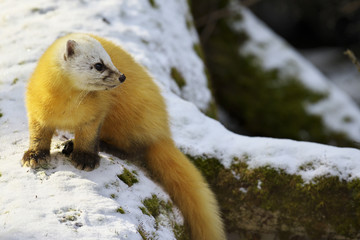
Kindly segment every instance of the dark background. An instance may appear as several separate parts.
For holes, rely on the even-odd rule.
[[[294,46],[298,48],[337,47],[346,48],[358,48],[360,40],[360,1],[340,0],[267,0],[259,1],[239,1],[248,5],[251,10],[277,33],[284,38]]]

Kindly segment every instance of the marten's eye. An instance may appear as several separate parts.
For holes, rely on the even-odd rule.
[[[97,71],[103,71],[105,67],[104,64],[100,63],[96,63],[94,66]]]

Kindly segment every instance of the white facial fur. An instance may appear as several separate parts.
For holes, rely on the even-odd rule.
[[[117,87],[122,82],[126,79],[124,76],[113,64],[109,55],[97,40],[87,35],[77,35],[69,37],[64,47],[65,50],[63,55],[62,64],[63,67],[69,75],[75,87],[81,90],[93,91],[106,90]]]

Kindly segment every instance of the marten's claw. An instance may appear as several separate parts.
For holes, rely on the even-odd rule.
[[[100,158],[98,154],[86,152],[76,151],[74,151],[71,155],[71,159],[73,164],[76,168],[80,170],[91,171],[98,167],[100,163]]]
[[[22,159],[21,164],[24,167],[29,167],[34,169],[39,167],[46,168],[48,165],[50,154],[49,150],[29,150],[25,152]]]

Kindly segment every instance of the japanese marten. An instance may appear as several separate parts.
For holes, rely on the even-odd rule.
[[[188,226],[193,240],[219,240],[225,239],[223,225],[216,200],[201,174],[187,158],[176,148],[170,133],[168,116],[164,100],[158,87],[144,68],[140,65],[122,48],[103,38],[91,34],[75,33],[59,38],[49,47],[40,59],[36,68],[29,81],[26,93],[26,105],[28,114],[30,138],[30,147],[24,154],[22,161],[22,166],[34,168],[41,167],[48,163],[50,156],[50,143],[55,130],[60,129],[72,131],[75,135],[73,149],[70,156],[72,162],[76,168],[87,171],[91,171],[99,165],[100,159],[98,154],[100,140],[118,149],[122,152],[132,155],[140,154],[144,158],[145,164],[151,173],[163,186],[181,211]]]

